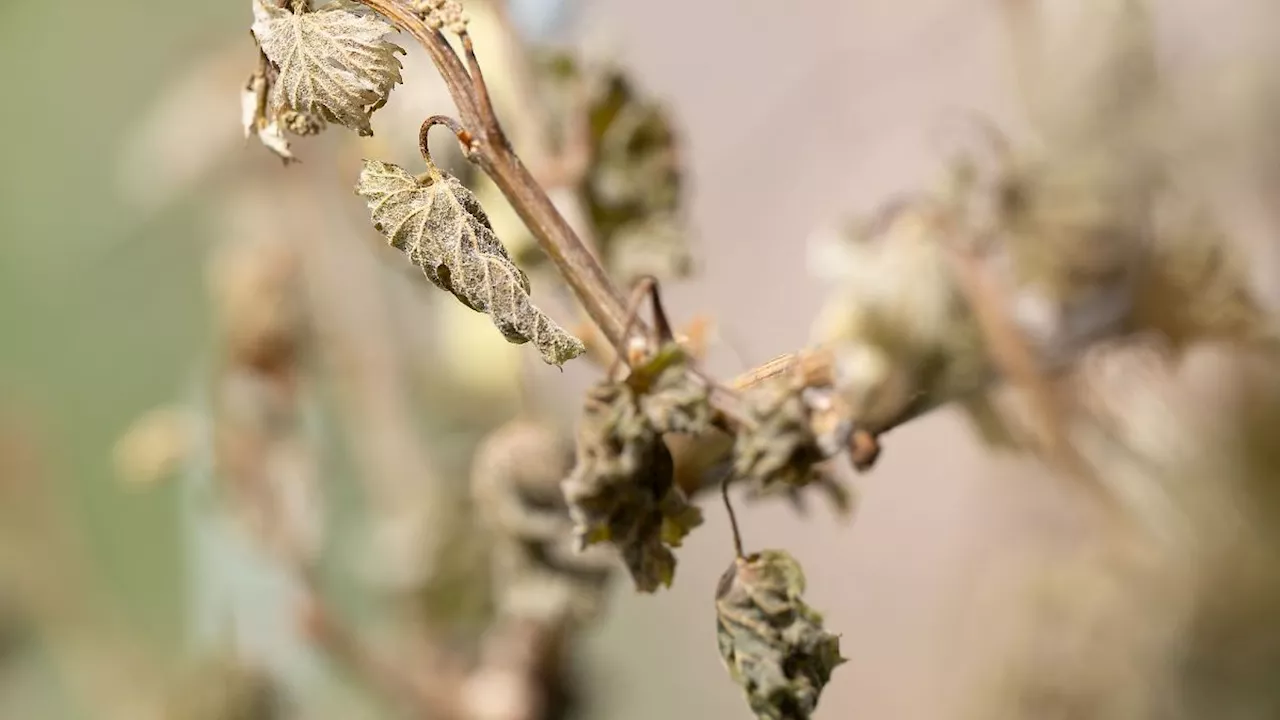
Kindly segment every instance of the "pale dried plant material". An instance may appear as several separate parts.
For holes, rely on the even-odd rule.
[[[357,11],[360,6],[339,0],[312,11],[307,0],[290,0],[288,7],[281,7],[271,0],[253,0],[253,33],[266,56],[280,72],[272,85],[269,103],[270,117],[279,118],[289,111],[320,117],[356,130],[360,135],[371,135],[370,114],[386,104],[393,86],[401,81],[401,62],[395,55],[404,51],[384,38],[395,29],[379,17]]]
[[[800,720],[811,717],[834,669],[845,661],[840,655],[839,638],[824,629],[822,616],[804,603],[805,579],[800,565],[785,551],[768,550],[736,559],[719,580],[715,600],[718,644],[723,661],[734,681],[743,687],[751,710],[762,720]]]
[[[176,475],[194,448],[196,428],[195,420],[188,411],[175,407],[162,407],[151,410],[136,420],[116,443],[113,452],[117,472],[121,479],[131,487],[147,488]]]
[[[366,159],[356,192],[367,199],[375,227],[386,236],[390,244],[405,253],[435,285],[451,293],[471,309],[488,314],[501,333],[512,343],[532,342],[548,364],[560,365],[585,351],[582,342],[567,333],[531,302],[529,278],[513,263],[472,193],[455,177],[440,170],[428,160],[428,174],[417,178],[396,165]]]
[[[424,20],[429,28],[436,30],[445,29],[454,34],[461,34],[467,31],[469,20],[459,0],[413,0],[413,6],[415,10]]]
[[[833,353],[835,383],[861,427],[877,433],[892,426],[902,415],[973,395],[988,383],[993,373],[978,329],[947,259],[943,236],[945,217],[939,203],[913,198],[889,205],[868,219],[847,220],[813,238],[813,267],[835,283],[833,294],[814,325],[814,339]]]
[[[472,489],[479,512],[494,540],[494,572],[499,612],[509,616],[531,618],[540,622],[557,623],[568,620],[575,624],[592,622],[601,614],[610,577],[617,561],[606,549],[598,546],[579,551],[573,539],[573,523],[560,485],[573,466],[573,443],[543,422],[518,418],[494,430],[476,449],[472,469]]]
[[[262,62],[257,70],[250,76],[241,92],[242,123],[246,140],[255,136],[268,149],[286,162],[295,160],[290,144],[284,133],[284,127],[279,115],[272,111],[269,105],[269,98],[271,91],[266,63]]]

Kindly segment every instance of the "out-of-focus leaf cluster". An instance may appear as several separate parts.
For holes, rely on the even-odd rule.
[[[672,342],[635,367],[624,381],[605,380],[589,390],[578,429],[577,461],[563,488],[575,523],[575,532],[581,547],[607,541],[619,549],[638,590],[651,593],[661,586],[669,586],[674,576],[675,560],[670,548],[679,546],[687,533],[702,522],[701,512],[689,503],[673,479],[673,458],[662,436],[666,432],[697,432],[710,426],[708,389],[689,378],[684,351]]]
[[[801,597],[805,589],[805,579],[800,565],[785,551],[769,550],[749,556],[737,558],[720,579],[716,594],[717,634],[721,656],[734,681],[744,688],[750,708],[763,720],[798,720],[810,717],[834,669],[844,662],[839,650],[839,638],[824,629],[821,615],[808,606]]]
[[[560,485],[573,466],[573,448],[566,438],[544,423],[518,418],[498,428],[476,448],[472,471],[472,490],[480,513],[494,542],[493,569],[500,612],[509,616],[530,617],[553,623],[567,617],[575,622],[590,622],[603,610],[603,595],[615,565],[615,558],[602,547],[588,548],[579,552],[573,537],[573,523]]]
[[[583,137],[560,137],[551,139],[566,156],[585,151],[584,166],[573,190],[583,209],[585,232],[596,245],[603,264],[618,283],[625,287],[647,274],[663,280],[685,278],[695,269],[689,246],[690,230],[685,213],[687,192],[677,130],[665,108],[639,90],[627,72],[609,63],[589,63],[563,52],[546,51],[536,61],[554,128],[571,133],[575,128]],[[533,253],[517,258],[533,267],[542,257]]]

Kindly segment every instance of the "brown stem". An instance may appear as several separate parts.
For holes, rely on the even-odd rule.
[[[454,133],[462,147],[464,153],[469,159],[476,150],[476,140],[473,135],[456,120],[448,116],[442,115],[433,115],[425,120],[420,127],[419,136],[419,149],[424,159],[430,166],[435,167],[430,154],[428,141],[430,128],[439,125],[447,126]]]
[[[634,288],[626,308],[626,319],[622,332],[623,340],[615,344],[615,355],[606,375],[611,379],[615,377],[621,364],[630,363],[630,359],[627,345],[627,338],[634,327],[639,321],[639,307],[646,296],[656,292],[656,281],[651,277],[641,278]]]
[[[481,67],[475,53],[472,39],[468,33],[462,32],[461,38],[468,68],[473,85],[484,132],[488,141],[495,144],[501,143],[506,144],[507,140],[492,102],[492,97],[488,90]]]
[[[739,559],[745,558],[741,534],[735,511],[729,493],[729,487],[733,479],[733,473],[725,473],[720,483],[720,490],[722,499],[730,524],[735,555]]]
[[[622,297],[599,263],[515,153],[504,146],[485,143],[477,161],[499,188],[556,266],[592,320],[611,343],[617,345],[623,341],[626,313]]]
[[[493,112],[492,102],[472,50],[467,52],[471,75],[442,34],[429,28],[421,18],[403,3],[396,0],[358,0],[381,14],[412,36],[428,50],[458,108],[464,126],[483,130],[484,136],[476,149],[476,160],[499,188],[561,273],[592,319],[614,345],[621,341],[625,315],[622,298],[598,262],[510,147]],[[464,49],[471,46],[464,33]]]

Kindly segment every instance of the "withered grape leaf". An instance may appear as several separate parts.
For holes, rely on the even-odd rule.
[[[840,654],[838,637],[824,630],[822,617],[802,600],[806,580],[800,565],[785,551],[769,550],[735,560],[721,578],[716,592],[717,638],[722,658],[732,678],[744,688],[751,709],[761,720],[802,720],[810,717],[833,670],[845,661]]]
[[[673,480],[673,459],[658,430],[640,406],[640,396],[626,383],[605,381],[589,390],[578,432],[577,462],[562,487],[575,525],[575,533],[581,548],[606,541],[618,548],[639,592],[653,592],[672,583],[676,561],[669,548],[678,547],[690,530],[703,522],[700,511],[688,502]]]
[[[293,11],[268,0],[254,0],[252,32],[266,56],[280,71],[272,87],[272,114],[278,116],[289,110],[320,117],[356,130],[360,135],[371,135],[370,114],[385,104],[394,85],[402,81],[400,60],[396,56],[402,49],[383,38],[395,28],[374,15],[356,12],[357,6],[344,2],[335,2],[314,11]]]
[[[562,329],[531,302],[528,278],[513,262],[492,229],[487,216],[471,192],[455,177],[433,167],[424,177],[415,177],[396,165],[366,159],[356,191],[367,200],[375,227],[386,236],[391,245],[405,253],[436,286],[448,291],[473,310],[487,314],[509,342],[518,343],[533,342],[546,363],[560,365],[585,351],[583,343]]]
[[[668,342],[660,347],[648,360],[633,369],[625,383],[637,394],[640,408],[653,428],[660,433],[699,434],[711,427],[712,409],[709,401],[710,391],[707,383],[693,373],[687,371],[688,355],[678,343]]]
[[[753,424],[738,434],[734,448],[733,467],[736,476],[751,480],[757,492],[766,493],[774,489],[804,486],[816,478],[814,465],[824,459],[825,454],[810,423],[810,412],[800,391],[790,388],[787,383],[766,384],[747,397],[743,407]]]

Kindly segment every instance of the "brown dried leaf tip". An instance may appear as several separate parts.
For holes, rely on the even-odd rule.
[[[429,172],[417,178],[396,165],[366,159],[357,186],[357,193],[367,199],[375,228],[385,235],[391,245],[405,253],[436,286],[448,291],[473,310],[487,314],[509,342],[520,344],[532,341],[547,364],[560,365],[586,351],[582,342],[561,328],[531,302],[529,278],[512,261],[474,195],[457,178],[436,168],[428,159]]]
[[[833,670],[846,660],[840,656],[838,637],[824,630],[822,617],[800,598],[806,587],[801,566],[785,551],[769,550],[736,559],[721,578],[716,593],[717,633],[720,652],[731,677],[745,689],[749,705],[758,718],[770,720],[798,720],[810,717]]]
[[[708,390],[684,371],[686,358],[678,346],[670,342],[650,358],[633,369],[625,381],[604,381],[589,391],[580,423],[576,466],[563,485],[580,547],[608,541],[618,548],[639,592],[654,592],[659,586],[671,586],[676,562],[670,548],[679,546],[686,535],[703,521],[700,510],[689,503],[681,490],[673,482],[673,459],[661,435],[666,432],[697,432],[710,426]]]
[[[816,468],[817,464],[841,451],[846,446],[853,426],[834,405],[835,397],[829,388],[807,387],[790,377],[780,377],[761,386],[745,398],[744,409],[749,422],[738,434],[734,447],[733,470],[736,477],[748,479],[752,493],[763,495],[779,492],[792,492],[817,481],[829,493],[838,508],[845,509],[849,503],[848,494],[839,486],[831,487],[834,481]]]
[[[346,0],[338,0],[313,11],[307,2],[291,2],[285,8],[270,0],[254,0],[252,32],[277,76],[260,90],[250,80],[250,88],[255,94],[270,89],[266,118],[285,118],[290,111],[301,116],[292,130],[314,128],[316,118],[338,123],[355,130],[361,135],[371,135],[370,114],[385,105],[394,86],[402,81],[400,60],[395,55],[405,51],[383,38],[396,30],[381,18]]]

